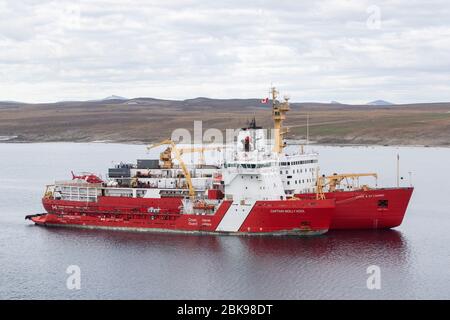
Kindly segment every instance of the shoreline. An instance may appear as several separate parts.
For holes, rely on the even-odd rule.
[[[142,145],[142,146],[154,143],[156,142],[130,141],[122,141],[104,140],[82,141],[78,141],[74,140],[70,141],[25,141],[27,140],[15,141],[14,139],[8,140],[0,140],[0,145],[5,144],[52,144],[63,143],[86,144],[111,144],[134,145]],[[422,144],[378,144],[374,143],[370,144],[359,144],[343,143],[311,142],[311,140],[307,146],[314,146],[337,147],[396,147],[403,148],[407,147],[418,148],[450,148],[450,145],[434,144],[420,145]],[[293,144],[287,144],[287,146],[298,146],[303,145],[300,143]],[[302,144],[305,146],[307,144]]]
[[[68,105],[63,103],[34,106],[25,105],[15,108],[0,108],[0,143],[29,143],[58,142],[143,144],[161,141],[171,136],[174,130],[182,128],[192,133],[194,121],[202,121],[202,128],[215,128],[223,132],[227,129],[243,128],[253,118],[263,128],[272,128],[273,124],[268,108],[258,107],[254,101],[238,101],[198,100],[184,104],[178,104],[170,101],[158,102],[151,100],[139,105],[105,102]],[[294,104],[284,125],[290,129],[287,140],[301,141],[307,135],[305,115],[309,114],[309,135],[311,144],[342,146],[409,146],[432,147],[450,147],[450,103],[438,104],[422,104],[411,107],[399,106],[390,108],[372,107],[355,107],[327,105]]]

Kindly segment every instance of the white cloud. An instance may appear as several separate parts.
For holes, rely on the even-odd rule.
[[[259,97],[266,94],[269,84],[274,83],[291,96],[293,101],[321,101],[364,102],[375,99],[384,99],[396,102],[450,101],[450,22],[447,17],[450,13],[450,6],[447,1],[428,1],[425,7],[422,1],[360,1],[354,0],[304,1],[227,1],[207,3],[203,1],[12,1],[0,1],[0,100],[51,101],[74,99],[91,99],[114,94],[131,97],[148,96],[179,99],[199,96],[222,97]],[[368,11],[369,6],[378,6],[381,14],[381,29],[367,28]]]

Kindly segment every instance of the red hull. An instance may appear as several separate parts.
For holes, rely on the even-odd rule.
[[[189,232],[224,233],[267,234],[292,234],[305,235],[325,233],[329,229],[331,218],[334,208],[334,199],[326,200],[262,201],[257,201],[251,208],[245,218],[233,232],[227,232],[220,228],[221,222],[226,215],[240,215],[232,211],[232,201],[223,201],[214,214],[201,215],[180,213],[181,198],[163,198],[159,199],[139,198],[107,197],[99,197],[97,202],[84,202],[43,199],[43,204],[48,214],[31,217],[32,221],[40,225],[64,226],[117,229],[144,231],[166,231]],[[157,214],[147,212],[149,208],[162,208]]]
[[[380,229],[393,228],[399,226],[402,222],[410,199],[413,191],[412,187],[407,188],[384,188],[367,190],[349,191],[338,191],[330,193],[325,193],[326,199],[334,199],[336,202],[336,207],[331,221],[330,230],[343,229]],[[300,194],[296,197],[303,198],[313,198],[316,194]]]

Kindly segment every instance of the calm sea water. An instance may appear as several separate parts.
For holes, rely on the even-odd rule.
[[[396,185],[396,155],[400,153],[403,186],[410,183],[408,172],[412,172],[412,182],[416,188],[403,224],[394,230],[382,231],[358,231],[332,232],[323,236],[308,238],[274,237],[201,236],[103,231],[38,227],[23,219],[25,215],[43,211],[40,201],[44,185],[59,179],[68,179],[71,170],[105,173],[112,161],[132,161],[138,158],[148,157],[143,146],[111,144],[97,144],[50,143],[46,144],[0,144],[0,298],[7,299],[114,299],[321,299],[357,299],[450,298],[450,175],[448,169],[450,161],[450,149],[410,147],[312,147],[321,153],[321,169],[323,173],[376,171],[381,174],[378,185]],[[66,286],[68,265],[78,265],[81,271],[81,290],[69,290]],[[367,269],[371,265],[378,265],[381,271],[381,290],[369,290],[366,285]]]

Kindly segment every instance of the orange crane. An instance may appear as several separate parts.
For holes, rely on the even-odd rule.
[[[317,173],[317,199],[323,199],[325,198],[323,189],[326,185],[328,188],[327,192],[334,192],[339,185],[345,180],[346,185],[350,186],[353,188],[359,188],[359,177],[366,177],[370,176],[376,179],[379,177],[376,173],[350,173],[348,174],[334,174],[330,176],[323,176],[319,177]],[[368,188],[364,184],[363,188]]]
[[[178,148],[175,143],[169,139],[165,139],[167,140],[148,146],[147,149],[149,150],[162,145],[169,145],[164,151],[160,153],[160,159],[163,163],[163,168],[168,169],[172,169],[174,165],[173,162],[172,153],[174,153],[177,160],[181,168],[186,179],[189,191],[189,196],[194,199],[195,196],[195,190],[192,183],[192,178],[190,173],[185,163],[182,158],[182,153],[197,152],[201,152],[202,156],[201,158],[204,162],[204,156],[203,154],[205,150],[216,150],[220,151],[222,147],[196,147]]]
[[[163,168],[169,169],[173,168],[172,151],[174,151],[177,160],[185,176],[189,192],[189,197],[194,200],[195,196],[195,190],[192,183],[192,179],[189,171],[181,156],[180,152],[173,141],[168,139],[158,143],[154,144],[147,147],[148,150],[163,145],[170,145],[167,149],[160,154],[160,160],[163,161]]]

